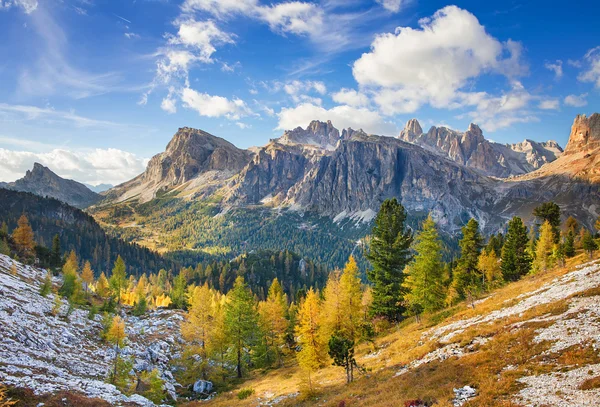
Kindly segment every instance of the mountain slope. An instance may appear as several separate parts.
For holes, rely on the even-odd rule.
[[[83,184],[72,180],[63,179],[57,175],[48,168],[38,163],[35,163],[33,169],[27,171],[24,177],[14,182],[8,183],[4,183],[1,187],[23,192],[29,192],[41,196],[54,198],[79,208],[84,208],[97,202],[101,199],[100,195],[92,191]]]
[[[446,156],[460,164],[476,169],[483,174],[502,178],[531,172],[545,164],[553,161],[561,155],[563,151],[555,141],[537,142],[527,139],[520,143],[512,144],[501,144],[489,141],[483,137],[483,133],[477,125],[471,124],[466,132],[462,133],[445,127],[438,127],[432,126],[428,132],[424,133],[417,119],[410,119],[398,137],[402,140],[419,145],[428,150]]]
[[[38,395],[67,391],[79,393],[91,398],[100,398],[114,405],[125,403],[130,405],[153,406],[152,402],[137,394],[127,396],[105,381],[114,357],[114,348],[100,340],[101,316],[97,315],[92,321],[88,317],[88,310],[74,309],[69,314],[67,301],[61,306],[58,316],[53,315],[54,300],[52,296],[42,297],[39,292],[47,271],[24,265],[0,254],[0,338],[0,382],[12,386],[32,389]],[[140,318],[124,315],[129,340],[123,352],[134,358],[134,370],[139,371],[157,368],[166,384],[167,393],[174,397],[177,385],[170,370],[169,360],[178,349],[179,325],[183,318],[179,312],[158,310]],[[60,278],[54,278],[53,282],[56,287],[61,284]],[[17,274],[10,272],[14,264]]]
[[[0,223],[6,222],[11,232],[16,226],[17,221],[22,214],[26,214],[35,234],[36,242],[47,247],[51,247],[53,236],[59,234],[63,253],[75,250],[79,258],[90,262],[97,275],[102,271],[106,273],[112,270],[113,264],[118,255],[122,256],[127,265],[129,273],[138,275],[149,270],[157,270],[161,268],[176,270],[176,264],[145,248],[125,242],[110,236],[101,228],[91,216],[78,209],[52,198],[45,198],[29,193],[0,189]]]

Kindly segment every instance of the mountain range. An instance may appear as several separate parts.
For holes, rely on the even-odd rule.
[[[432,127],[426,134],[416,119],[410,120],[397,137],[383,137],[348,128],[340,131],[330,122],[313,121],[307,127],[290,130],[261,147],[245,150],[204,131],[185,127],[178,130],[164,151],[151,159],[144,173],[103,193],[100,201],[91,190],[89,212],[113,234],[158,250],[187,256],[189,252],[223,256],[255,249],[289,249],[331,266],[337,265],[344,260],[362,236],[366,235],[380,205],[386,198],[397,197],[405,207],[414,228],[430,212],[445,235],[455,235],[470,217],[476,218],[486,234],[501,231],[512,216],[519,215],[532,224],[532,209],[543,202],[556,201],[566,216],[572,216],[590,228],[600,213],[597,203],[600,196],[600,115],[596,113],[589,117],[582,115],[576,117],[565,151],[555,141],[539,142],[528,140],[515,144],[500,144],[487,140],[478,126],[472,123],[465,133],[443,127]],[[67,200],[70,192],[63,190],[56,194]],[[37,164],[32,173],[43,172]]]

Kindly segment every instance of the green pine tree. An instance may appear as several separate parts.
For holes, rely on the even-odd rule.
[[[403,206],[394,198],[384,201],[376,218],[372,233],[372,239],[367,257],[371,264],[372,268],[366,275],[373,285],[373,301],[371,307],[371,314],[377,316],[383,316],[393,321],[399,321],[406,308],[403,306],[406,289],[403,285],[405,276],[404,269],[411,259],[410,248],[413,239],[412,233],[405,228],[406,214]]]
[[[569,230],[566,235],[565,237],[564,246],[564,251],[566,258],[570,258],[575,256],[575,233],[571,230]]]
[[[121,302],[121,293],[125,290],[127,286],[126,267],[125,263],[119,254],[112,270],[112,274],[109,281],[109,284],[113,294],[116,298],[119,306]]]
[[[527,228],[519,217],[513,217],[508,224],[508,228],[504,245],[501,251],[501,269],[504,280],[509,281],[515,281],[530,272],[531,269],[532,259],[527,249],[528,237]]]
[[[561,215],[560,207],[553,202],[546,202],[535,208],[533,212],[534,215],[541,220],[542,225],[545,221],[549,222],[552,228],[553,238],[553,243],[558,243],[560,235]]]
[[[456,268],[453,275],[453,287],[459,299],[472,298],[475,293],[483,289],[484,280],[483,276],[478,267],[479,256],[481,252],[483,239],[479,231],[479,224],[473,217],[462,229],[463,236],[459,243],[461,251],[461,255],[458,260]]]
[[[586,230],[583,236],[582,243],[583,250],[587,252],[588,254],[590,259],[594,258],[593,257],[593,252],[598,249],[597,243],[595,241],[591,233],[587,230]]]
[[[421,230],[416,236],[413,248],[416,253],[413,263],[407,268],[408,274],[406,281],[406,287],[411,291],[407,296],[408,303],[412,305],[419,304],[424,312],[428,312],[437,310],[443,307],[445,296],[445,289],[443,285],[444,271],[444,266],[442,262],[442,244],[435,223],[430,215],[423,224]]]
[[[242,276],[238,276],[235,281],[233,289],[228,293],[228,301],[225,306],[225,328],[226,334],[229,339],[234,356],[234,362],[238,379],[243,376],[243,371],[247,364],[250,354],[251,349],[255,346],[256,340],[256,330],[258,322],[256,306],[253,295]]]

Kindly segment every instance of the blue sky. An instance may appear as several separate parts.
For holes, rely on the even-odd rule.
[[[47,165],[61,175],[94,184],[122,182],[140,173],[151,156],[162,151],[179,126],[199,127],[244,148],[264,144],[288,128],[307,125],[311,119],[330,120],[339,128],[350,126],[378,134],[395,136],[409,118],[417,117],[426,131],[433,124],[465,130],[471,121],[481,125],[487,138],[500,142],[555,139],[564,147],[574,115],[594,113],[600,99],[600,10],[593,1],[563,2],[549,6],[547,1],[462,2],[454,3],[419,0],[335,0],[309,1],[215,0],[0,0],[0,167],[0,181],[18,179],[35,160]]]

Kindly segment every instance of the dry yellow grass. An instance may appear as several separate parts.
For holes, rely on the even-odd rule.
[[[478,395],[465,406],[506,407],[518,406],[510,399],[524,386],[517,381],[521,377],[600,362],[600,357],[591,346],[577,346],[564,350],[560,355],[544,354],[552,345],[547,342],[535,343],[536,330],[548,326],[552,322],[530,322],[536,317],[562,314],[568,310],[568,299],[531,308],[522,314],[496,320],[491,323],[473,325],[452,338],[451,342],[466,346],[472,344],[475,338],[488,338],[487,342],[465,348],[470,350],[460,358],[452,357],[443,361],[435,360],[411,369],[406,373],[396,376],[401,367],[445,345],[422,335],[432,328],[485,314],[516,304],[518,295],[524,296],[572,270],[574,266],[588,260],[583,255],[569,260],[566,267],[526,277],[491,293],[473,309],[464,304],[423,318],[421,323],[409,320],[375,340],[374,344],[361,344],[357,349],[357,362],[367,369],[367,373],[359,376],[353,384],[345,385],[343,369],[332,366],[320,370],[312,379],[319,384],[314,397],[295,397],[281,400],[278,407],[327,406],[336,407],[344,400],[346,407],[387,406],[404,406],[404,400],[417,399],[434,402],[436,406],[450,406],[454,388],[470,385],[478,388]],[[212,407],[253,406],[278,396],[284,396],[299,392],[305,379],[303,373],[291,359],[287,367],[263,373],[256,372],[238,388],[252,388],[256,393],[244,400],[237,399],[237,389],[223,394],[208,402],[188,403],[189,407],[202,405]],[[600,296],[600,287],[580,294],[578,296]],[[595,387],[598,378],[586,385]]]

